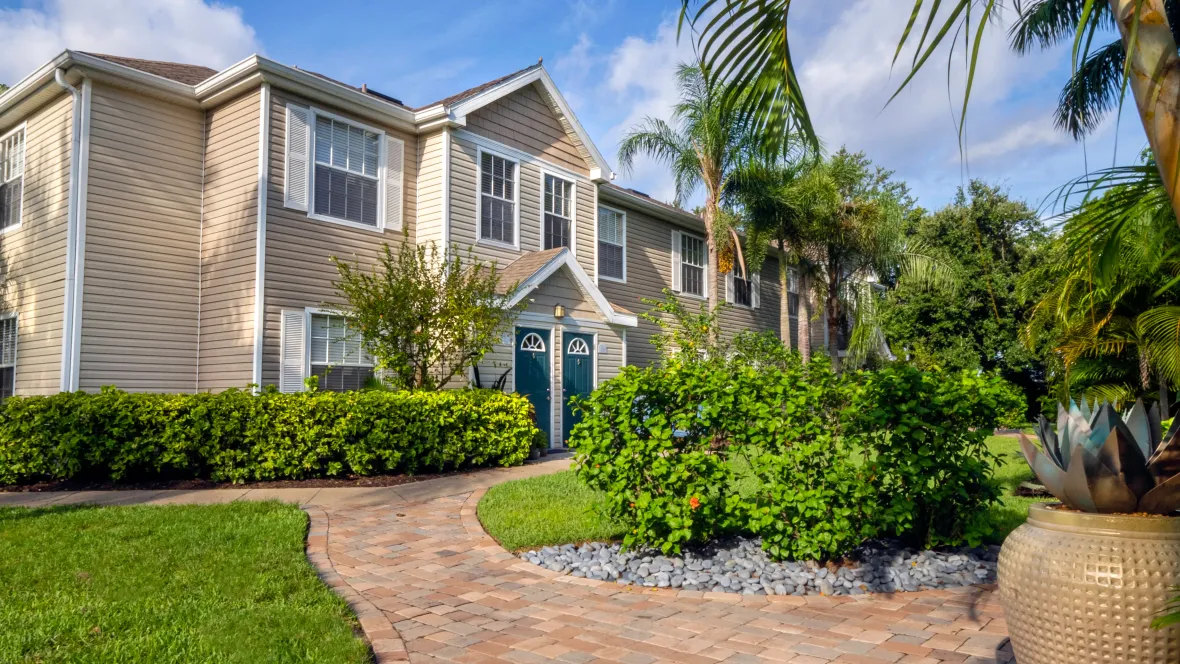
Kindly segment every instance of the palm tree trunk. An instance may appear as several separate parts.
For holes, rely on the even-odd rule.
[[[725,283],[720,280],[717,242],[714,230],[714,223],[717,213],[717,205],[716,198],[710,191],[705,202],[704,218],[707,252],[707,268],[706,289],[708,306],[710,313],[715,312],[718,302],[717,292],[719,283]],[[716,342],[719,338],[716,324],[710,332],[711,340]]]
[[[1129,81],[1148,140],[1173,207],[1180,222],[1180,188],[1177,181],[1180,163],[1180,58],[1168,23],[1164,0],[1109,0],[1110,6],[1119,28],[1128,55],[1130,68]],[[1135,40],[1134,49],[1130,45],[1133,31]]]
[[[810,330],[811,312],[811,295],[810,276],[800,272],[798,284],[799,288],[798,299],[797,324],[798,348],[804,363],[810,362],[811,356]]]
[[[840,371],[841,365],[838,339],[840,324],[839,289],[840,285],[835,266],[830,266],[831,272],[829,276],[828,291],[825,306],[825,313],[828,332],[827,347],[833,370]]]
[[[789,308],[789,269],[784,248],[784,241],[780,236],[777,240],[778,256],[778,267],[780,303],[779,319],[780,339],[785,348],[791,349],[791,338]]]

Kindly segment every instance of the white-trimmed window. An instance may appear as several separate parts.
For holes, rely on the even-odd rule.
[[[25,129],[22,127],[0,138],[0,230],[18,226],[21,220],[25,150]]]
[[[316,114],[314,134],[314,183],[313,210],[316,215],[377,227],[378,223],[379,180],[380,134],[331,117]]]
[[[740,268],[736,265],[726,277],[726,301],[737,306],[759,309],[760,301],[760,275],[752,274],[747,278],[740,277]]]
[[[308,340],[311,375],[319,377],[318,385],[320,389],[333,391],[360,390],[374,375],[374,363],[370,355],[365,351],[360,334],[344,316],[328,314],[314,313],[310,315],[310,327]]]
[[[626,229],[626,216],[624,212],[605,207],[598,207],[598,273],[600,278],[622,281],[626,279],[625,239]]]
[[[574,183],[549,174],[544,174],[543,227],[543,249],[550,249],[560,247],[572,247]]]
[[[488,152],[481,152],[480,163],[480,239],[512,245],[516,244],[516,217],[517,179],[518,163]]]
[[[790,270],[788,280],[788,317],[790,328],[789,332],[782,335],[791,339],[791,348],[798,348],[799,343],[798,334],[799,288],[799,283],[798,276],[795,270]]]
[[[675,289],[686,294],[702,297],[707,297],[707,252],[705,242],[702,238],[686,233],[680,232],[676,234],[678,241],[678,246],[674,246],[674,251],[677,257],[673,268],[679,272],[675,275],[678,287]]]
[[[17,317],[14,313],[0,317],[0,400],[14,395],[15,391],[16,352],[17,348]]]

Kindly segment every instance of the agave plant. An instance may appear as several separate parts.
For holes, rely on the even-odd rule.
[[[1040,450],[1025,436],[1021,434],[1021,445],[1026,459],[1040,482],[1067,507],[1087,512],[1172,514],[1180,510],[1180,417],[1162,437],[1158,407],[1147,410],[1141,400],[1136,402],[1124,419],[1111,404],[1105,403],[1092,410],[1084,400],[1080,405],[1071,401],[1069,408],[1059,405],[1056,433],[1042,415],[1038,420],[1037,433],[1042,446]]]

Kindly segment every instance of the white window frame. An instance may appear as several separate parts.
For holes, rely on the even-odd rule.
[[[753,309],[754,296],[752,290],[754,287],[754,277],[757,275],[749,275],[749,278],[743,279],[737,274],[737,267],[736,263],[727,276],[731,280],[729,287],[732,293],[732,297],[729,303],[736,307],[747,309]],[[749,295],[749,304],[744,304],[737,301],[737,289],[739,280],[747,282],[747,291]]]
[[[707,300],[710,286],[710,279],[708,261],[708,249],[704,237],[691,232],[681,230],[676,238],[690,237],[699,240],[702,244],[704,252],[704,266],[698,266],[694,264],[688,264],[695,267],[699,267],[703,270],[702,287],[702,294],[697,294],[689,292],[684,289],[684,282],[682,269],[684,264],[683,245],[674,248],[679,258],[679,264],[675,267],[681,270],[678,281],[680,287],[677,292],[683,296],[701,300]]]
[[[519,250],[520,244],[520,193],[522,169],[520,160],[515,158],[504,152],[477,146],[476,165],[475,163],[476,179],[475,193],[476,197],[476,213],[475,226],[476,244]],[[485,153],[515,164],[513,215],[513,223],[514,227],[513,240],[511,244],[489,238],[482,237],[482,201],[484,193],[482,191],[482,158]]]
[[[312,317],[317,315],[324,316],[332,316],[344,318],[349,318],[341,311],[315,307],[306,307],[304,318],[305,339],[304,348],[304,371],[303,376],[305,380],[312,375],[311,370],[313,364],[311,360],[312,330]],[[376,371],[376,363],[370,354],[371,364],[366,365],[360,364],[317,364],[313,366],[326,366],[330,367],[339,366],[370,367]],[[369,354],[363,350],[362,345],[362,353]]]
[[[23,133],[23,137],[21,145],[22,154],[21,159],[22,165],[20,178],[21,182],[21,193],[19,205],[19,219],[16,223],[6,227],[0,228],[0,235],[19,229],[23,224],[24,219],[23,208],[23,204],[25,197],[26,188],[24,180],[24,176],[27,166],[28,142],[27,121],[18,125],[7,133],[0,136],[0,143],[19,133]],[[4,319],[1,315],[0,319]]]
[[[596,274],[600,279],[620,283],[627,283],[627,215],[626,211],[599,203],[598,209],[604,209],[609,210],[621,216],[621,228],[622,244],[617,246],[621,246],[622,250],[622,278],[607,276],[602,273],[600,264],[596,264]],[[597,217],[595,220],[596,238],[596,244],[595,248],[596,256],[596,261],[600,261],[600,255],[597,244],[603,242],[599,230],[599,225],[600,221]],[[615,244],[613,243],[607,242],[607,244]]]
[[[383,130],[315,107],[309,107],[310,123],[308,155],[308,205],[307,216],[313,219],[373,232],[383,233],[385,229],[386,167],[387,135]],[[317,120],[320,116],[378,134],[377,195],[377,224],[373,226],[350,220],[315,213],[316,134],[317,130]],[[404,185],[404,166],[403,168],[403,189]]]
[[[539,205],[538,250],[542,251],[546,250],[544,245],[545,217],[547,213],[545,207],[545,180],[547,176],[570,184],[570,244],[569,249],[576,257],[577,253],[577,180],[557,172],[544,168],[540,169]]]
[[[11,367],[13,370],[13,396],[16,395],[17,374],[19,362],[19,341],[20,325],[18,312],[7,312],[0,315],[0,321],[5,321],[11,319],[15,321],[14,324],[13,355]],[[0,368],[7,368],[9,365],[2,364],[2,349],[0,349]]]

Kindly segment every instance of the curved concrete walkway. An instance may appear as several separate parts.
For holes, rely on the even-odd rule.
[[[696,664],[778,662],[821,664],[825,662],[1003,664],[1013,661],[1005,624],[992,587],[857,597],[768,597],[635,588],[556,574],[519,560],[485,534],[476,516],[476,505],[489,486],[512,479],[567,469],[568,455],[511,469],[498,469],[387,488],[88,492],[41,494],[0,493],[0,505],[123,504],[201,503],[275,498],[303,505],[312,520],[307,553],[323,579],[352,605],[380,663],[398,661],[485,664],[544,662],[649,664],[657,661]]]

